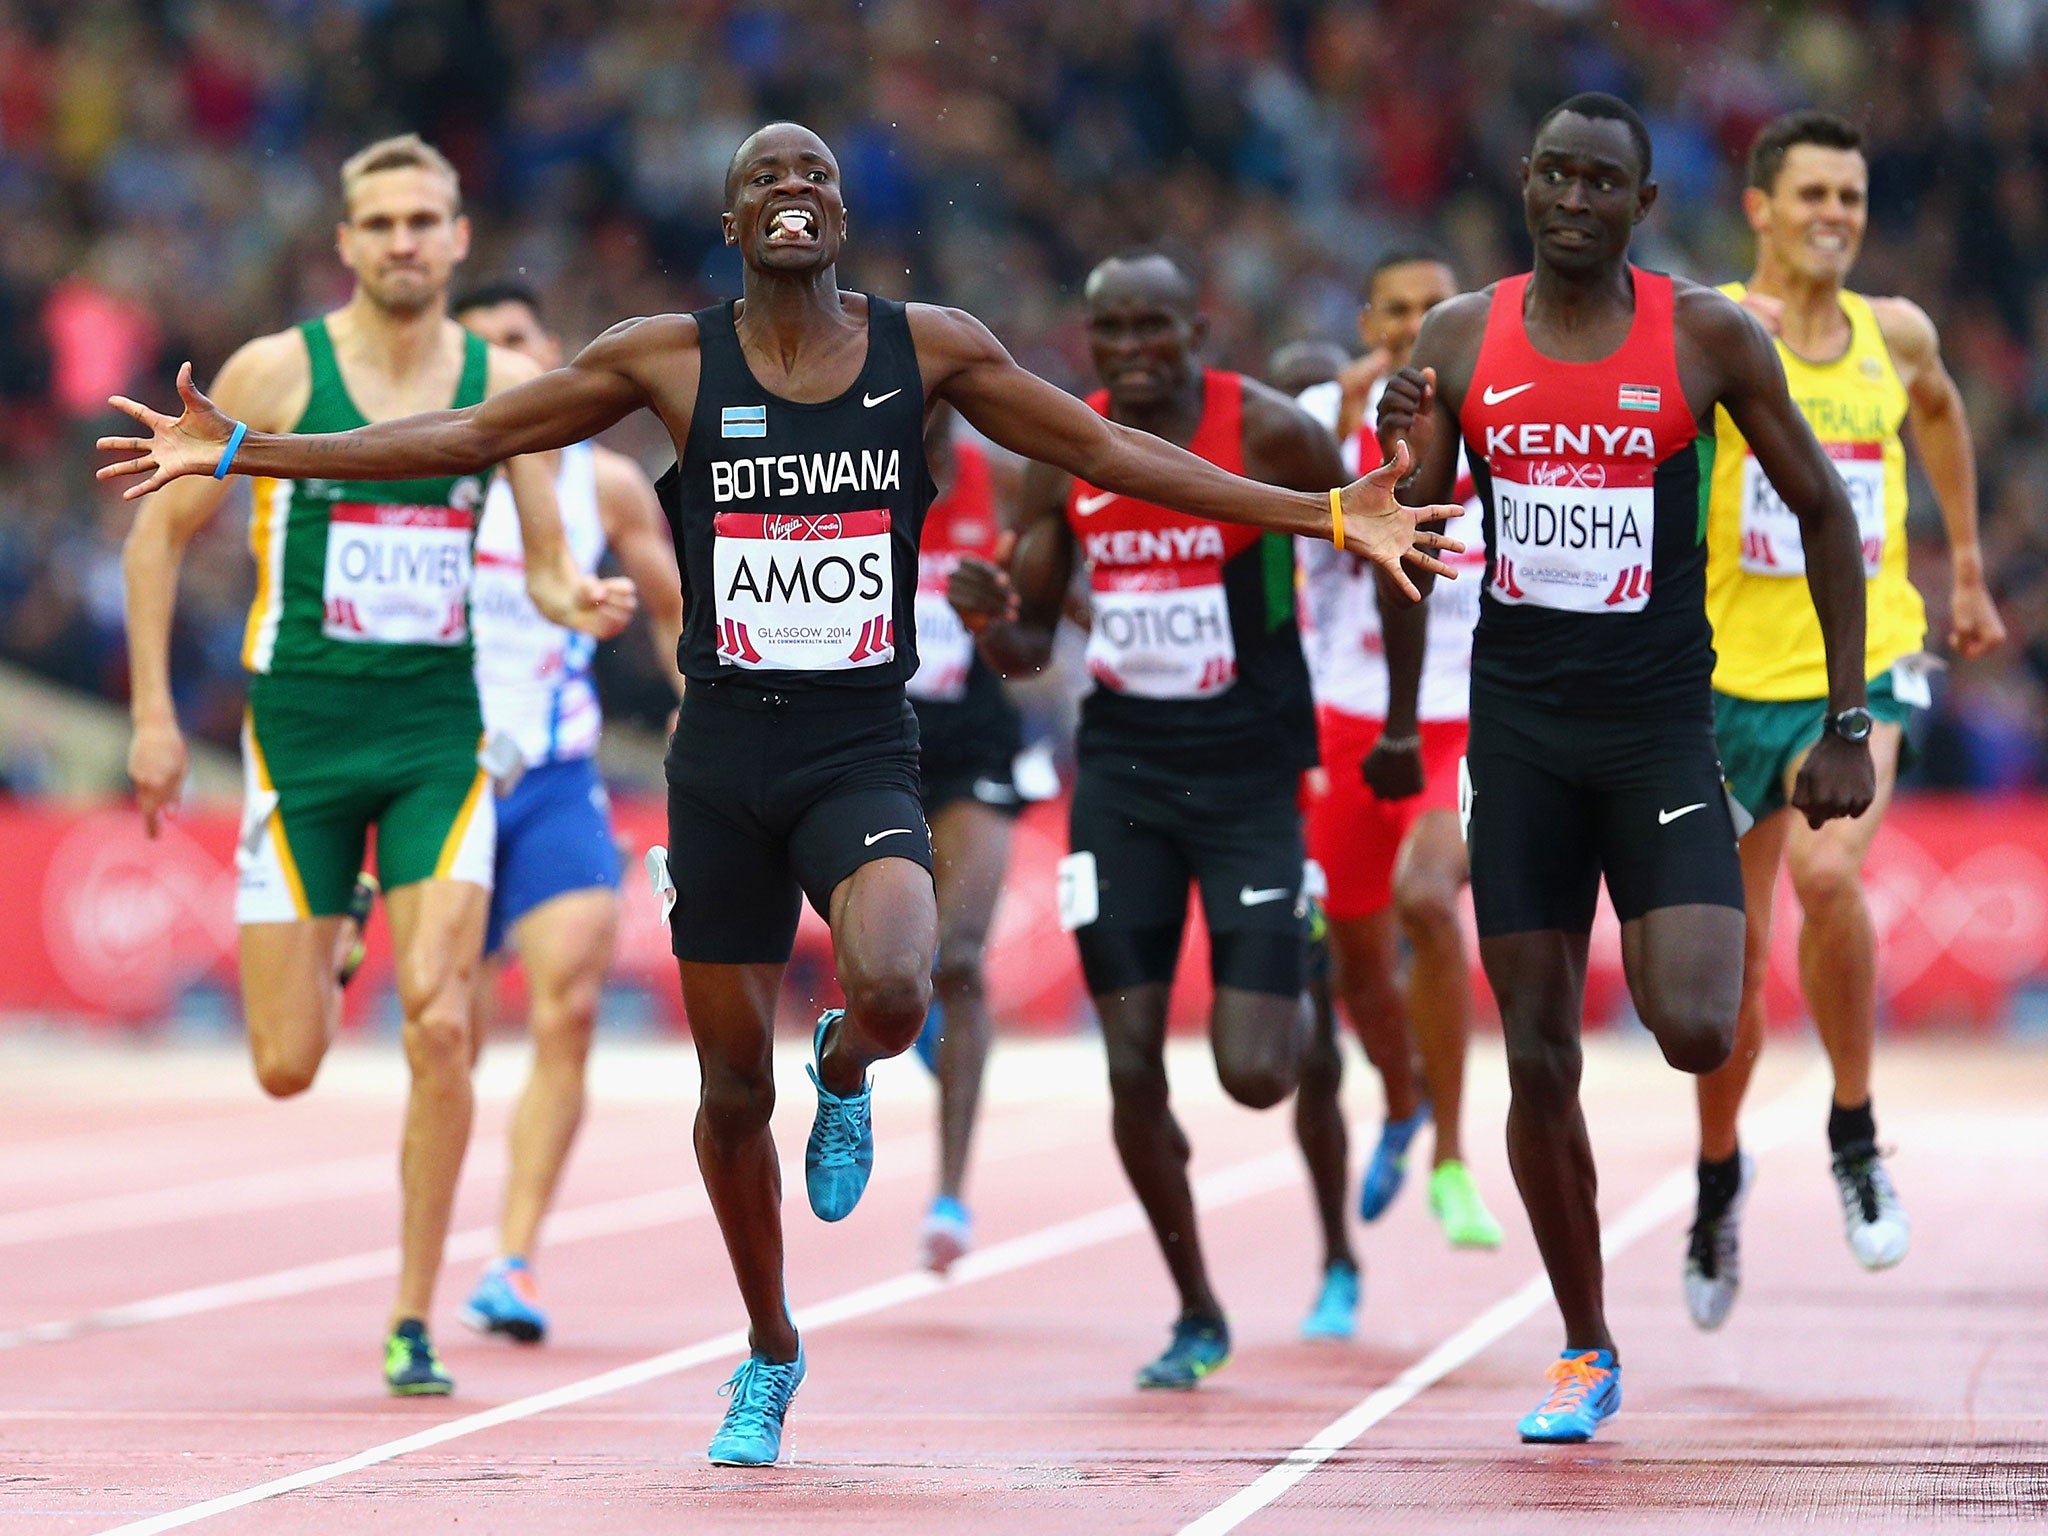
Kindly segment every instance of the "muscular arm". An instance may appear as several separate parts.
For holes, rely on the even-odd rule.
[[[680,698],[685,684],[676,666],[684,617],[681,580],[671,537],[651,481],[630,457],[600,447],[596,451],[597,504],[610,548],[637,588],[653,640],[660,653],[664,674]]]
[[[162,814],[175,799],[186,773],[186,750],[176,717],[171,687],[169,649],[177,586],[184,552],[191,539],[214,516],[225,496],[226,485],[210,478],[188,478],[144,499],[123,548],[124,601],[133,730],[128,766],[149,835],[157,834]],[[216,394],[236,410],[279,430],[289,427],[303,409],[311,385],[304,346],[289,332],[250,342],[231,356],[215,383]]]
[[[234,472],[287,478],[394,479],[459,475],[588,439],[643,405],[655,407],[679,442],[686,433],[698,366],[695,324],[688,317],[674,315],[624,321],[595,340],[568,365],[531,378],[467,408],[423,413],[337,433],[301,435],[250,429],[233,461]],[[140,456],[99,470],[102,480],[148,474],[124,496],[141,495],[179,476],[212,473],[237,419],[191,386],[188,369],[179,376],[184,413],[175,419],[118,397],[112,402],[151,430],[150,438],[103,438],[101,448]]]
[[[1907,391],[1911,432],[1940,510],[1950,546],[1953,588],[1950,645],[1965,658],[1982,655],[2002,643],[2006,635],[1986,586],[1979,538],[1977,481],[1974,450],[1961,394],[1942,362],[1934,323],[1918,306],[1903,298],[1873,299],[1871,305],[1894,364]]]
[[[1203,517],[1311,537],[1329,537],[1331,523],[1327,494],[1264,486],[1223,470],[1162,439],[1112,423],[1076,399],[1017,365],[984,325],[962,312],[914,304],[909,312],[928,394],[952,403],[968,421],[1001,446],[1037,462],[1056,466],[1094,486]],[[1347,548],[1396,569],[1405,561],[1420,568],[1449,571],[1423,551],[1443,546],[1438,537],[1414,533],[1415,516],[1396,507],[1385,489],[1390,473],[1348,488],[1344,500]]]

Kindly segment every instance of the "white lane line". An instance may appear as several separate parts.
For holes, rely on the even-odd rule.
[[[336,1159],[297,1167],[211,1179],[160,1189],[140,1189],[0,1214],[0,1247],[176,1223],[187,1220],[294,1205],[311,1200],[339,1198],[386,1189],[396,1182],[396,1157],[390,1153]]]
[[[735,1330],[591,1377],[453,1420],[347,1457],[200,1503],[109,1529],[99,1536],[151,1536],[315,1485],[506,1424],[624,1390],[743,1353],[747,1347],[744,1330]],[[907,1272],[798,1310],[795,1319],[800,1329],[811,1332],[901,1306],[948,1289],[1033,1267],[1146,1230],[1142,1212],[1135,1202],[1127,1202],[1031,1232],[964,1257],[944,1280],[923,1271]],[[1195,1182],[1198,1207],[1210,1211],[1301,1183],[1298,1155],[1291,1149],[1237,1164]]]
[[[1297,1448],[1225,1502],[1180,1529],[1176,1536],[1223,1536],[1288,1492],[1316,1469],[1397,1410],[1462,1367],[1539,1312],[1553,1298],[1548,1278],[1540,1270],[1513,1293],[1502,1299]],[[1694,1167],[1686,1165],[1671,1171],[1613,1221],[1603,1223],[1602,1256],[1609,1262],[1691,1204],[1696,1188]],[[1744,1124],[1744,1146],[1753,1153],[1770,1150],[1810,1123],[1815,1084],[1826,1082],[1825,1072],[1815,1068]]]

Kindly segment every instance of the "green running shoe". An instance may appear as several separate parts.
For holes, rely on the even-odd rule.
[[[1503,1242],[1503,1230],[1487,1208],[1466,1165],[1460,1160],[1448,1160],[1432,1170],[1429,1186],[1429,1204],[1450,1244],[1458,1248],[1497,1249]]]
[[[439,1361],[424,1324],[419,1319],[408,1319],[398,1324],[387,1341],[385,1379],[391,1394],[405,1396],[425,1396],[448,1395],[453,1391],[453,1381]]]
[[[1224,1319],[1181,1316],[1174,1325],[1168,1348],[1157,1358],[1140,1369],[1136,1378],[1139,1389],[1191,1391],[1201,1380],[1227,1364],[1230,1357],[1230,1337]]]

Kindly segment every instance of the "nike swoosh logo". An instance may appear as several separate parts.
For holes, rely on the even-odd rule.
[[[1103,492],[1093,495],[1077,497],[1075,503],[1075,510],[1081,517],[1094,514],[1116,498],[1118,493]]]
[[[1265,904],[1291,896],[1293,892],[1291,887],[1286,887],[1255,890],[1247,885],[1240,890],[1240,903],[1247,907]]]
[[[1534,380],[1507,389],[1497,390],[1490,385],[1485,388],[1482,395],[1483,403],[1490,406],[1508,400],[1534,387]]]
[[[1659,825],[1665,825],[1695,811],[1704,808],[1705,802],[1700,802],[1684,806],[1675,810],[1665,811],[1660,809],[1659,816]]]
[[[912,829],[904,828],[897,828],[867,835],[864,839],[864,846],[871,846],[878,841],[891,835],[908,835]]]
[[[901,387],[878,396],[863,394],[863,405],[867,408],[872,408],[902,393]]]

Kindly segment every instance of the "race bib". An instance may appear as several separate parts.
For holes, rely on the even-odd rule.
[[[955,702],[963,698],[975,653],[975,641],[946,597],[947,581],[958,562],[956,556],[921,556],[919,585],[915,600],[919,669],[906,686],[910,696],[928,701]]]
[[[722,662],[747,670],[838,671],[884,664],[895,658],[890,513],[883,509],[811,516],[725,512],[714,517],[714,570],[718,656]]]
[[[1088,670],[1096,680],[1120,693],[1142,698],[1185,699],[1209,697],[1227,690],[1236,680],[1237,668],[1226,594],[1217,569],[1138,568],[1126,571],[1098,570],[1092,595],[1093,617],[1086,653]]]
[[[1096,856],[1085,850],[1062,857],[1056,866],[1058,920],[1063,931],[1073,932],[1098,920],[1100,913],[1100,897]]]
[[[367,503],[338,503],[330,510],[323,592],[323,634],[340,641],[451,646],[464,643],[469,636],[468,609],[474,512],[448,506],[410,506]]]
[[[1525,462],[1513,466],[1524,478],[1506,479],[1506,465],[1494,481],[1494,561],[1490,591],[1498,602],[1580,613],[1629,613],[1642,611],[1650,598],[1653,561],[1655,509],[1652,466]]]
[[[1779,496],[1753,455],[1744,455],[1741,501],[1741,569],[1748,574],[1782,577],[1804,577],[1806,568],[1799,521]],[[1865,577],[1874,578],[1881,569],[1886,542],[1885,471],[1881,443],[1831,442],[1822,445],[1844,485],[1855,514]]]

